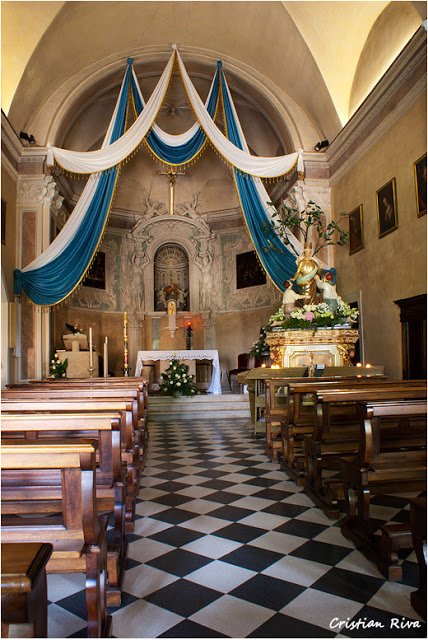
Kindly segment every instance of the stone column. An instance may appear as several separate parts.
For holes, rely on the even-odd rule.
[[[38,256],[49,246],[51,239],[51,217],[58,211],[62,204],[54,178],[44,173],[46,148],[24,148],[18,167],[17,202],[17,234],[18,238],[17,261],[18,268],[22,269]],[[51,351],[50,338],[50,315],[48,309],[42,309],[29,302],[25,295],[22,295],[20,312],[21,352],[18,365],[17,380],[39,379],[48,376]]]

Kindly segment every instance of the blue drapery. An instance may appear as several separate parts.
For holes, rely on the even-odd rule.
[[[274,231],[267,232],[269,225],[269,219],[265,210],[266,203],[262,203],[254,183],[253,177],[234,168],[234,175],[242,208],[251,238],[258,256],[269,277],[280,290],[284,291],[284,281],[294,276],[296,269],[296,256],[286,248]],[[226,124],[226,137],[239,148],[244,149],[240,139],[238,125],[229,98],[228,91],[223,90],[222,94]],[[226,85],[223,71],[221,71],[221,81]],[[271,246],[267,245],[269,239]]]
[[[146,141],[151,151],[160,159],[167,164],[172,165],[183,165],[189,162],[199,154],[203,147],[206,140],[206,135],[200,126],[195,135],[185,144],[175,146],[169,145],[161,140],[153,129],[150,132],[146,137]],[[207,109],[212,119],[214,119],[217,107],[219,94],[219,70],[220,64],[218,64],[214,80],[214,86],[208,102]],[[135,80],[132,76],[131,82],[131,86],[137,117],[145,107],[142,103],[140,95],[135,84]]]
[[[42,306],[51,306],[60,302],[70,295],[79,284],[87,271],[96,252],[106,223],[112,200],[118,174],[118,165],[110,170],[102,173],[96,190],[82,222],[78,230],[59,256],[39,268],[27,271],[15,270],[15,277],[14,294],[19,295],[23,293],[35,304]],[[115,141],[123,135],[125,128],[132,60],[129,59],[120,98],[116,117],[109,144]]]

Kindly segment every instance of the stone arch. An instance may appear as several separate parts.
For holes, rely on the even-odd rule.
[[[181,245],[175,242],[169,242],[160,246],[155,252],[153,265],[154,275],[154,306],[156,311],[164,311],[169,297],[176,300],[178,311],[189,311],[189,261],[187,253]],[[172,288],[172,292],[167,290]]]

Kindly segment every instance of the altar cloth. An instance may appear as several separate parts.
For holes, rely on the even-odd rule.
[[[222,394],[221,385],[219,359],[217,350],[170,350],[166,351],[156,350],[151,351],[138,351],[135,372],[136,377],[140,376],[143,368],[143,362],[147,361],[168,360],[176,359],[179,360],[213,360],[213,369],[211,383],[206,393],[218,394]]]

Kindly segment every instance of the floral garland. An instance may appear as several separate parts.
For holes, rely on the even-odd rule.
[[[178,359],[174,359],[170,361],[170,365],[166,371],[167,372],[161,374],[162,380],[160,387],[161,393],[172,396],[172,397],[189,396],[200,394],[199,390],[196,386],[193,381],[194,376],[188,374],[188,366],[184,364],[180,364]]]
[[[338,305],[337,311],[334,314],[327,303],[323,302],[316,305],[311,304],[307,304],[292,311],[289,318],[286,318],[282,307],[274,314],[269,319],[268,327],[269,331],[274,323],[282,329],[315,329],[325,327],[333,327],[355,322],[359,314],[358,310],[350,307],[339,295],[337,299]]]
[[[270,347],[266,340],[266,335],[267,333],[265,328],[261,326],[260,332],[260,336],[258,340],[254,343],[252,348],[249,353],[250,356],[254,356],[269,355],[270,351]]]
[[[50,363],[50,377],[59,378],[66,377],[66,372],[68,364],[68,359],[66,358],[62,363],[57,352],[55,351],[53,358]]]

